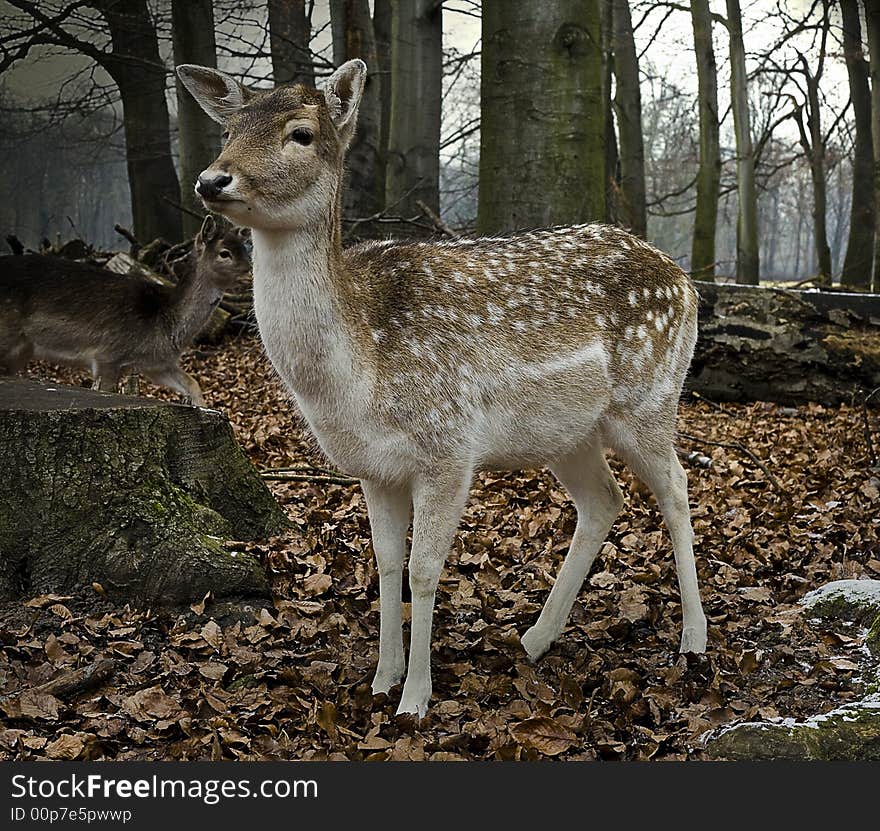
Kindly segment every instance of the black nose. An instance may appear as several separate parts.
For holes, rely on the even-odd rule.
[[[222,174],[214,177],[207,177],[201,174],[198,179],[196,190],[202,197],[209,199],[214,198],[220,194],[224,188],[232,182],[233,177],[227,174]]]

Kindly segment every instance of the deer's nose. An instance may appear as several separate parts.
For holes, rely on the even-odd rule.
[[[223,174],[216,175],[203,173],[199,175],[196,187],[196,192],[201,196],[207,199],[211,199],[217,197],[222,191],[227,186],[232,182],[233,178],[231,175]]]

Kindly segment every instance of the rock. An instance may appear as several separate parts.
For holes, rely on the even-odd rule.
[[[791,719],[764,723],[748,722],[722,729],[707,739],[706,751],[713,758],[733,760],[798,760],[851,761],[880,760],[880,693],[875,693],[858,702],[846,704],[823,715],[817,715],[803,722],[796,722]]]
[[[853,621],[865,625],[870,625],[880,614],[880,580],[861,579],[859,580],[841,580],[828,583],[806,594],[799,602],[813,615],[824,619],[845,620]]]

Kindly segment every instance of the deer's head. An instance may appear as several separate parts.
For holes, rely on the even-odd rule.
[[[208,277],[219,290],[226,291],[234,287],[238,281],[251,271],[250,243],[250,229],[238,227],[223,229],[213,216],[207,215],[194,242],[197,268]]]
[[[260,229],[301,228],[325,219],[339,192],[344,154],[353,135],[366,74],[366,65],[358,59],[343,64],[319,90],[298,83],[264,91],[246,88],[224,72],[194,65],[177,66],[177,75],[208,115],[225,127],[226,142],[218,158],[201,173],[194,188],[209,210],[220,213],[239,225]]]

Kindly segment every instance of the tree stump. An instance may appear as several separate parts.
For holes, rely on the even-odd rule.
[[[141,603],[172,605],[200,599],[209,591],[216,597],[266,596],[268,583],[262,566],[249,555],[226,551],[223,540],[255,540],[278,532],[288,525],[285,515],[235,441],[228,420],[217,411],[18,379],[0,379],[0,467],[5,481],[0,499],[0,600],[68,590],[98,582],[109,595]]]
[[[880,385],[880,297],[868,295],[848,295],[700,282],[695,283],[700,295],[699,336],[687,386],[713,400],[730,401],[766,400],[787,404],[816,402],[833,405],[860,401],[860,396]]]

